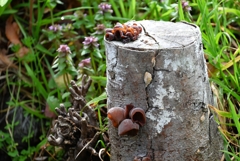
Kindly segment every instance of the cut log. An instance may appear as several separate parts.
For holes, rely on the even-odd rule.
[[[146,123],[139,131],[136,136],[118,136],[118,130],[109,121],[109,135],[111,146],[111,161],[127,161],[140,160],[147,156],[153,161],[209,161],[220,160],[222,154],[220,151],[222,148],[222,140],[217,128],[216,123],[211,119],[211,115],[208,108],[208,104],[213,104],[212,93],[209,85],[209,81],[203,51],[201,33],[198,27],[192,24],[181,22],[176,23],[159,21],[144,20],[133,22],[142,26],[143,31],[137,40],[129,43],[125,43],[114,41],[105,41],[107,61],[107,81],[108,109],[115,107],[124,107],[129,104],[143,109],[146,114]]]

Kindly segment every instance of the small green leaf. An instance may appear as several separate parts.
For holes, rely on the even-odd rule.
[[[62,99],[66,99],[65,98],[70,96],[70,92],[66,92],[62,95]]]
[[[107,81],[107,78],[103,76],[91,76],[91,79],[95,82],[99,83],[103,86],[105,86]]]
[[[1,135],[0,140],[0,148],[2,144],[1,143],[7,139],[11,137],[10,136],[8,133],[4,133],[1,129],[0,132],[0,137]]]
[[[72,105],[71,102],[65,102],[63,103],[66,108],[70,107]]]
[[[52,96],[48,96],[47,101],[47,103],[52,111],[54,111],[55,108],[59,106],[60,102],[59,101],[56,97]]]
[[[19,58],[23,61],[27,62],[31,62],[35,60],[36,59],[36,55],[33,54],[35,53],[29,52],[21,58]]]
[[[98,104],[98,102],[103,100],[107,99],[107,95],[106,92],[103,92],[101,95],[93,99],[86,104],[86,106],[90,106],[88,105],[95,103],[93,104]]]
[[[14,14],[18,12],[18,10],[12,9],[7,8],[9,9],[5,10],[4,10],[3,14],[7,15]],[[3,8],[6,7],[5,5]],[[1,8],[1,7],[0,6],[0,8]],[[0,12],[1,13],[1,10]],[[2,14],[0,14],[0,15],[1,15]]]
[[[99,13],[98,12],[95,16],[95,20],[100,21],[98,20],[103,20],[103,15]]]
[[[47,4],[46,2],[47,6],[51,9],[54,9],[55,8],[57,4],[56,1],[51,0],[47,0]]]
[[[83,49],[83,51],[81,53],[82,56],[87,54],[91,52],[89,49]]]
[[[58,67],[58,68],[60,71],[64,71],[66,67],[66,64],[61,63],[61,65],[59,62]]]
[[[102,56],[99,49],[98,49],[94,50],[94,51],[93,55],[98,58],[102,59]]]
[[[12,157],[17,157],[18,155],[18,151],[16,150],[12,151],[10,151],[9,150],[8,155]]]
[[[32,45],[34,40],[33,39],[32,37],[28,36],[29,37],[24,37],[26,38],[22,39],[23,44],[27,46],[27,47],[31,47],[31,45]]]
[[[21,46],[18,44],[14,44],[11,48],[13,52],[18,52],[20,50]]]
[[[43,46],[39,44],[38,44],[34,47],[41,52],[43,53],[41,54],[46,54],[52,56],[53,56],[53,54]]]

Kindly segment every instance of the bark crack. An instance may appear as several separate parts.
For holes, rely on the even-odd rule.
[[[144,31],[145,35],[153,39],[154,40],[157,45],[158,43],[158,47],[160,50],[160,45],[158,41],[151,35],[146,31],[145,27],[141,24],[140,24],[142,27]]]
[[[147,86],[145,87],[146,99],[147,104],[147,108],[145,112],[146,114],[150,108],[149,95],[150,85],[153,81],[155,76],[155,71],[158,71],[155,69],[156,61],[156,57],[159,55],[160,51],[161,50],[157,50],[155,53],[154,57],[152,59],[152,63],[151,61],[152,65],[152,69],[151,73],[152,77],[151,83]]]
[[[148,92],[148,88],[150,86],[148,86],[146,87],[145,88],[146,98],[147,108],[145,112],[146,114],[148,110],[149,110],[150,106]]]
[[[155,160],[155,156],[154,149],[152,144],[153,140],[151,138],[151,143],[150,147],[152,155],[151,153],[151,156],[152,160]]]
[[[154,68],[154,71],[162,71],[171,72],[171,70],[160,68]]]

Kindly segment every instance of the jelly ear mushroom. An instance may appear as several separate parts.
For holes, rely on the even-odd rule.
[[[148,157],[143,157],[142,161],[151,161],[151,158],[147,156]]]
[[[110,109],[109,110],[107,113],[108,118],[110,119],[113,125],[113,126],[117,128],[121,121],[123,121],[125,117],[124,116],[124,109],[120,107],[114,107]]]
[[[130,118],[131,118],[134,123],[138,123],[141,127],[142,126],[146,123],[146,119],[145,112],[143,109],[139,108],[133,108],[129,113]]]
[[[139,156],[135,156],[133,161],[151,161],[151,158],[148,156],[143,157]]]
[[[122,136],[123,135],[128,135],[133,136],[137,135],[139,129],[139,125],[137,123],[133,123],[131,119],[124,119],[120,124],[118,128],[118,135]]]
[[[110,41],[114,40],[114,34],[110,32],[108,32],[107,34],[106,32],[105,38],[106,36],[106,40]]]
[[[133,105],[129,104],[125,106],[125,109],[124,114],[125,118],[129,118],[129,115],[130,111],[135,107]]]

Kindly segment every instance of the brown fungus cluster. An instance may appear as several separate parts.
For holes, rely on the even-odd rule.
[[[133,25],[117,23],[113,28],[114,29],[106,29],[106,33],[105,36],[106,40],[111,41],[115,40],[118,41],[123,41],[121,42],[126,43],[137,40],[137,39],[139,35],[142,31],[142,28],[135,23],[131,24]]]
[[[117,128],[118,128],[118,135],[122,136],[123,135],[128,135],[133,136],[137,135],[138,131],[139,131],[139,127],[143,126],[146,122],[146,119],[145,112],[143,109],[136,107],[135,107],[132,105],[126,105],[125,108],[119,107],[114,107],[109,110],[107,114],[108,114],[108,117],[111,121],[113,126]]]

